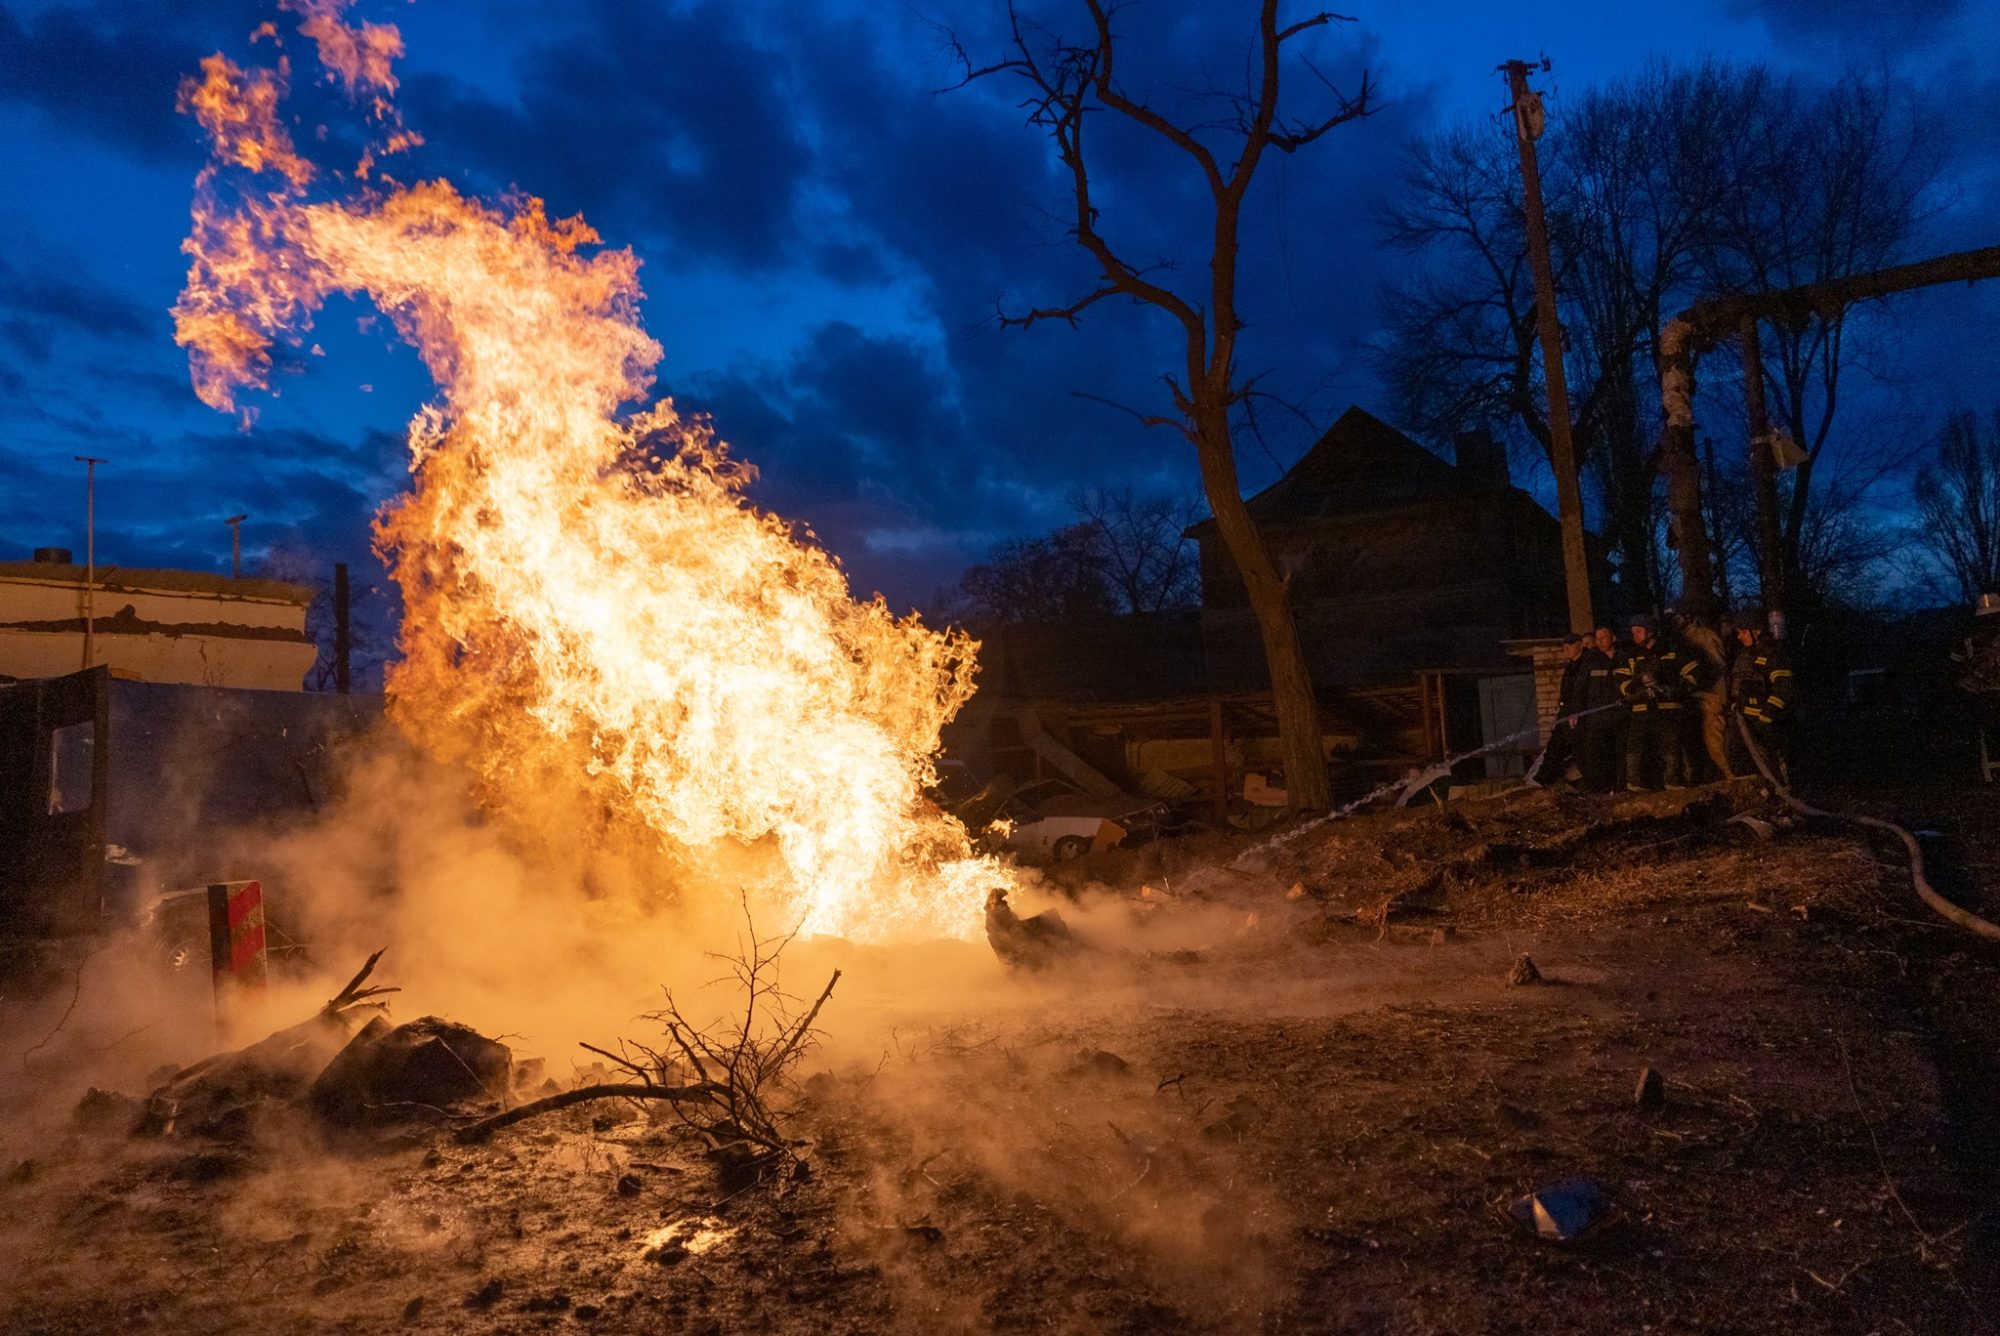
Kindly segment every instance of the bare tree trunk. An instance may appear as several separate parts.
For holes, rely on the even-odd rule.
[[[1241,495],[1225,409],[1202,414],[1203,426],[1197,445],[1203,481],[1223,543],[1241,575],[1260,634],[1270,678],[1284,764],[1288,806],[1297,811],[1319,811],[1332,804],[1317,700],[1290,604],[1288,585],[1280,575]]]
[[[1226,549],[1242,576],[1265,650],[1284,760],[1288,805],[1294,810],[1322,810],[1331,804],[1317,704],[1283,580],[1241,496],[1230,426],[1230,411],[1251,397],[1251,386],[1236,381],[1235,342],[1243,325],[1235,309],[1239,224],[1243,201],[1265,150],[1293,153],[1371,110],[1367,75],[1352,98],[1335,93],[1333,109],[1316,118],[1297,120],[1280,116],[1281,49],[1291,40],[1343,18],[1323,11],[1280,28],[1277,0],[1260,0],[1257,30],[1260,77],[1254,89],[1236,100],[1240,152],[1226,168],[1197,133],[1124,91],[1114,75],[1113,3],[1083,0],[1096,34],[1094,43],[1034,42],[1026,34],[1037,31],[1008,6],[1015,57],[978,69],[966,61],[966,82],[1007,71],[1032,85],[1029,122],[1048,131],[1070,176],[1075,208],[1072,236],[1097,262],[1102,281],[1094,291],[1065,306],[1000,316],[1002,325],[1028,326],[1052,318],[1074,325],[1080,314],[1103,299],[1121,295],[1174,317],[1185,335],[1185,381],[1166,376],[1178,418],[1137,414],[1147,426],[1174,426],[1195,448],[1206,494]],[[1154,134],[1189,159],[1199,172],[1215,209],[1207,297],[1193,298],[1148,275],[1167,266],[1137,267],[1120,257],[1102,233],[1083,146],[1090,113],[1113,112]]]
[[[1775,477],[1775,463],[1763,379],[1763,362],[1757,317],[1748,315],[1742,321],[1740,338],[1745,380],[1746,410],[1749,427],[1748,455],[1756,513],[1761,598],[1772,631],[1783,639],[1788,546],[1779,519]]]

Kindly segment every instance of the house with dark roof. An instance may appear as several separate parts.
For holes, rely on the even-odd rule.
[[[1399,680],[1419,671],[1519,672],[1506,642],[1557,635],[1568,628],[1559,523],[1530,494],[1512,484],[1504,448],[1482,432],[1458,440],[1455,463],[1447,461],[1360,408],[1351,406],[1284,476],[1246,502],[1281,572],[1287,576],[1300,634],[1315,682],[1326,688]],[[1204,634],[1210,684],[1227,690],[1266,685],[1260,641],[1239,575],[1211,518],[1188,531],[1200,546]]]
[[[1349,797],[1421,763],[1492,743],[1499,754],[1468,766],[1466,777],[1515,773],[1539,743],[1537,665],[1522,657],[1523,642],[1546,641],[1567,629],[1559,524],[1531,495],[1512,484],[1503,448],[1482,432],[1462,437],[1450,462],[1358,407],[1350,407],[1290,471],[1246,502],[1289,585],[1299,632],[1320,701],[1336,791]],[[1211,518],[1187,531],[1199,545],[1203,593],[1200,611],[1075,625],[1016,627],[988,636],[982,650],[982,690],[951,737],[951,749],[979,767],[1027,777],[1042,775],[1053,740],[1119,783],[1166,797],[1206,791],[1219,814],[1236,809],[1256,778],[1277,776],[1280,756],[1261,639],[1239,576]]]

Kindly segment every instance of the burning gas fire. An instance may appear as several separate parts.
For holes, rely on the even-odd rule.
[[[297,342],[329,295],[366,295],[422,355],[439,393],[409,424],[414,490],[377,519],[377,539],[404,593],[403,659],[389,670],[393,717],[423,747],[477,774],[483,800],[529,838],[587,873],[594,857],[662,854],[678,871],[779,903],[809,931],[867,940],[976,933],[983,894],[1000,869],[971,851],[963,828],[922,800],[941,728],[971,695],[974,643],[853,598],[835,561],[743,496],[754,471],[732,457],[705,421],[681,418],[669,400],[620,416],[646,397],[662,350],[638,323],[638,262],[629,249],[608,249],[580,218],[550,219],[539,198],[484,205],[441,181],[402,186],[380,175],[379,160],[417,143],[392,105],[397,28],[345,20],[346,0],[281,0],[340,87],[365,109],[373,142],[354,173],[327,172],[299,155],[279,115],[291,67],[247,70],[216,54],[182,88],[182,102],[213,139],[213,159],[197,179],[187,285],[174,311],[198,395],[215,409],[236,411],[241,391],[268,387],[274,339]]]

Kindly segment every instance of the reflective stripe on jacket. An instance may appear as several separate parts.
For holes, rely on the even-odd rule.
[[[1635,714],[1655,710],[1679,710],[1684,698],[1695,693],[1697,664],[1677,646],[1654,639],[1645,645],[1629,647],[1615,671],[1620,694]]]
[[[1775,723],[1790,706],[1793,693],[1793,673],[1783,646],[1760,635],[1754,643],[1740,651],[1732,677],[1736,690],[1738,711],[1748,719],[1765,724]]]

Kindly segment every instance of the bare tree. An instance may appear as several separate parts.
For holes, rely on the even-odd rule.
[[[1654,70],[1634,81],[1589,94],[1552,124],[1544,143],[1543,177],[1566,349],[1579,467],[1593,488],[1602,526],[1620,559],[1620,578],[1629,602],[1655,602],[1662,586],[1657,555],[1656,416],[1651,407],[1655,332],[1673,294],[1685,288],[1699,260],[1703,219],[1724,183],[1716,148],[1743,113],[1728,70],[1706,64],[1688,71]],[[1550,445],[1512,137],[1494,124],[1456,126],[1412,147],[1402,195],[1381,219],[1386,240],[1419,259],[1411,275],[1387,294],[1389,332],[1377,360],[1406,419],[1440,439],[1474,423],[1502,426],[1548,455]]]
[[[1936,163],[1925,153],[1921,115],[1893,88],[1856,77],[1819,90],[1765,72],[1710,63],[1683,70],[1657,69],[1585,95],[1553,117],[1544,145],[1544,171],[1579,455],[1631,602],[1652,603],[1669,582],[1658,558],[1660,422],[1655,378],[1661,318],[1710,293],[1764,291],[1875,268],[1909,239]],[[1454,128],[1412,146],[1405,195],[1384,218],[1385,237],[1420,261],[1388,295],[1389,333],[1378,350],[1379,363],[1406,419],[1436,437],[1482,421],[1512,427],[1515,439],[1548,448],[1517,187],[1507,173],[1511,143],[1499,125]],[[1764,346],[1774,415],[1810,456],[1788,485],[1783,543],[1793,570],[1841,568],[1801,557],[1813,506],[1849,504],[1855,487],[1815,479],[1815,466],[1833,434],[1840,374],[1856,361],[1855,321],[1835,312],[1789,325]],[[1852,525],[1818,523],[1815,542]]]
[[[1194,605],[1199,599],[1199,571],[1196,545],[1186,537],[1187,530],[1204,516],[1203,508],[1191,498],[1163,494],[1141,495],[1128,486],[1118,488],[1092,487],[1073,492],[1069,501],[1074,512],[1096,530],[1101,548],[1104,573],[1119,598],[1122,611],[1135,614],[1160,612]]]
[[[1722,195],[1706,257],[1708,283],[1716,291],[1763,294],[1881,269],[1898,259],[1926,215],[1926,200],[1941,165],[1927,111],[1905,92],[1877,77],[1854,74],[1820,90],[1751,72],[1756,105],[1726,144],[1737,187]],[[1879,475],[1902,461],[1888,456],[1844,462],[1839,476],[1826,475],[1824,456],[1836,424],[1843,374],[1861,361],[1867,346],[1866,308],[1841,305],[1765,325],[1760,342],[1771,419],[1805,454],[1781,487],[1780,569],[1785,587],[1814,601],[1835,592],[1819,579],[1842,568],[1825,562],[1827,534],[1854,532],[1855,520],[1813,515],[1813,509],[1852,510],[1855,467]]]
[[[1196,546],[1184,534],[1205,512],[1193,499],[1136,493],[1132,488],[1091,487],[1074,490],[1068,501],[1078,521],[1040,537],[1003,541],[962,575],[956,590],[938,595],[944,619],[1006,625],[1086,620],[1119,614],[1152,613],[1195,604],[1200,591]]]
[[[1162,311],[1177,324],[1185,340],[1184,367],[1165,376],[1174,415],[1139,414],[1144,422],[1177,430],[1195,449],[1205,494],[1225,547],[1241,573],[1259,629],[1271,680],[1290,805],[1299,810],[1324,809],[1331,801],[1318,708],[1293,616],[1287,586],[1243,501],[1231,417],[1254,391],[1237,364],[1239,227],[1245,196],[1267,150],[1293,153],[1370,111],[1370,85],[1365,75],[1351,97],[1319,78],[1333,99],[1329,112],[1300,120],[1284,113],[1279,95],[1287,45],[1345,17],[1323,11],[1280,26],[1277,0],[1261,0],[1251,78],[1245,91],[1220,95],[1228,111],[1222,120],[1179,121],[1129,90],[1117,75],[1114,6],[1103,0],[1081,0],[1092,30],[1081,43],[1028,23],[1010,3],[1011,55],[981,68],[964,59],[965,81],[1008,76],[1027,85],[1028,122],[1051,136],[1073,197],[1072,237],[1099,268],[1099,286],[1065,305],[1002,316],[1002,324],[1025,327],[1053,319],[1073,325],[1088,307],[1117,296]],[[1086,148],[1094,118],[1106,114],[1131,122],[1182,154],[1205,188],[1212,224],[1206,286],[1183,291],[1157,266],[1140,267],[1116,250],[1103,231]]]
[[[997,545],[982,562],[965,570],[950,609],[952,619],[1001,624],[1068,622],[1110,616],[1117,610],[1101,531],[1088,521],[1064,527],[1044,537],[1010,540]]]
[[[1962,601],[1974,603],[1981,594],[2000,587],[2000,411],[1989,418],[1984,435],[1974,414],[1964,412],[1951,415],[1934,443],[1931,458],[1915,473],[1912,491],[1918,517],[1913,536],[1941,570],[1955,582]]]
[[[293,546],[278,546],[268,551],[255,567],[258,577],[311,587],[316,591],[307,608],[305,633],[319,651],[303,682],[303,690],[318,692],[335,691],[338,675],[335,661],[337,628],[330,583],[330,565],[309,551]],[[384,655],[384,641],[363,611],[367,597],[374,589],[364,586],[350,608],[349,653],[351,665],[379,665]]]

